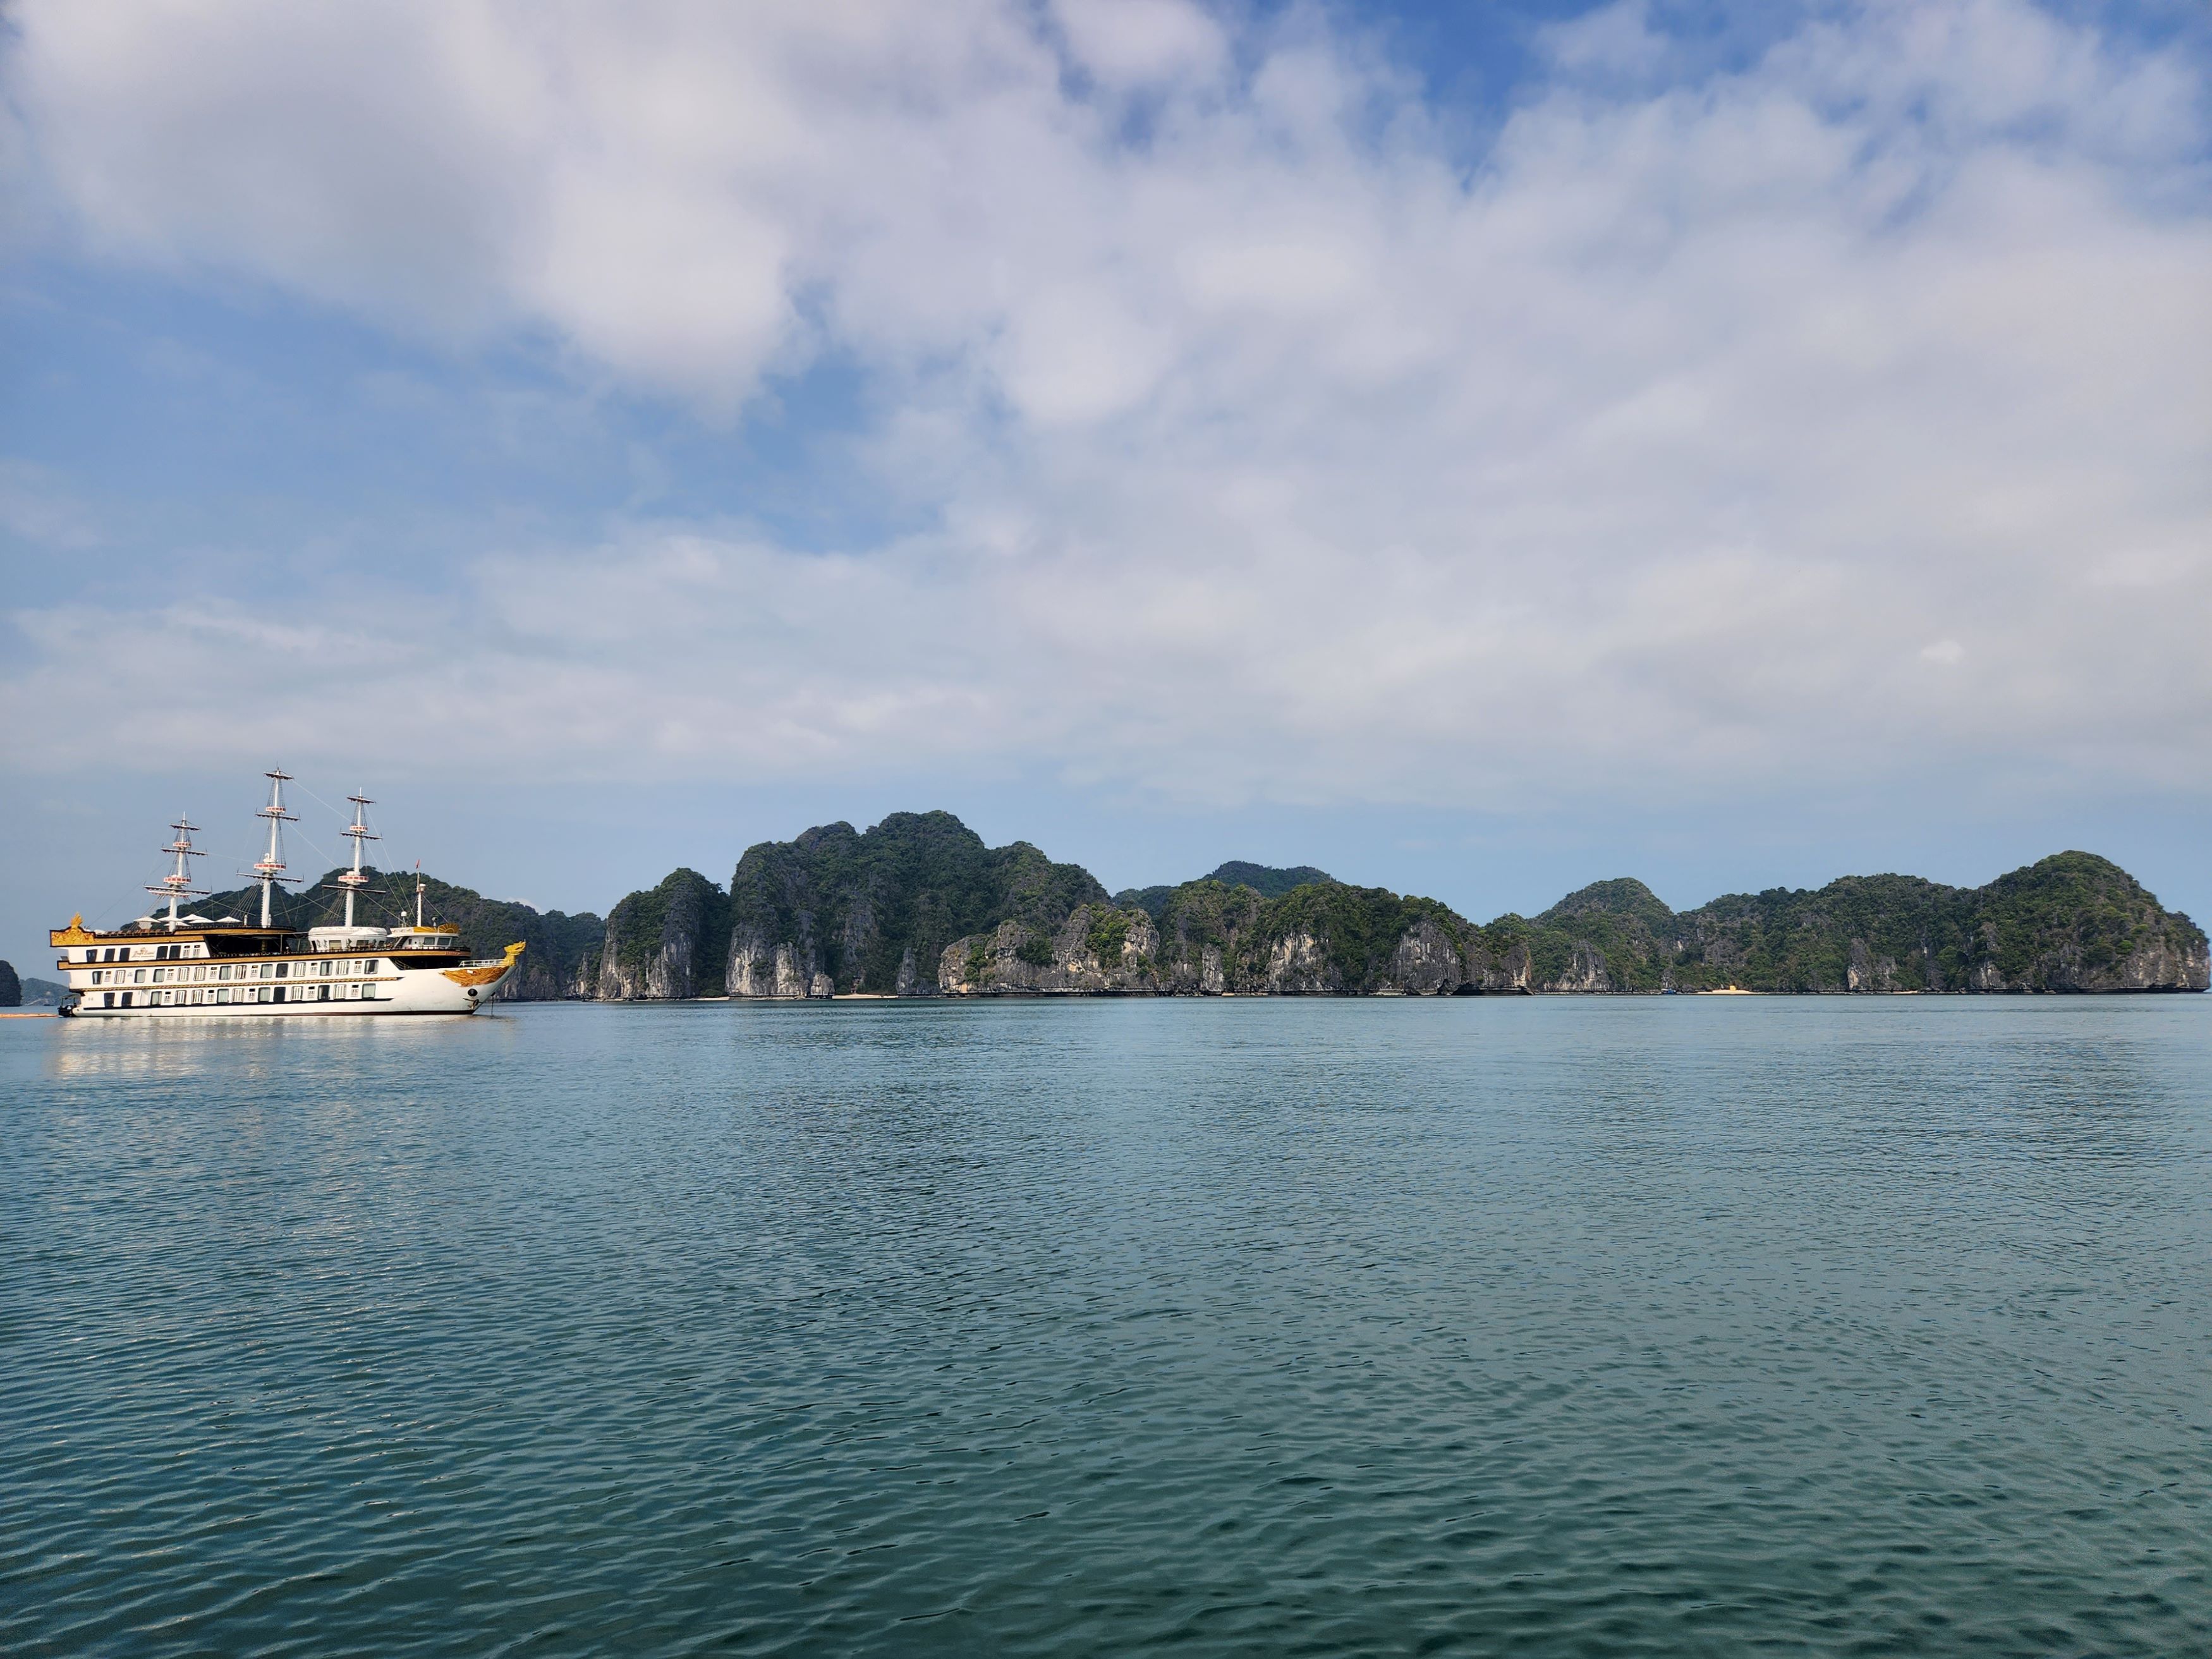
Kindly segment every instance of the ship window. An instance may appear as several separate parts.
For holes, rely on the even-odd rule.
[[[134,983],[144,983],[147,970],[143,969],[134,969],[132,972],[132,979]]]
[[[133,993],[127,991],[122,994],[122,1006],[127,1007],[133,1005]]]
[[[115,1006],[116,999],[116,994],[111,991],[103,994],[103,1006],[112,1007]]]

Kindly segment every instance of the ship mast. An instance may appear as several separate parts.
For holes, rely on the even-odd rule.
[[[356,793],[347,798],[355,806],[354,822],[343,833],[353,841],[352,866],[337,878],[345,892],[344,926],[350,930],[356,925],[356,895],[369,879],[362,872],[363,842],[371,839],[380,839],[368,830],[365,823],[365,807],[374,802]]]
[[[279,769],[264,774],[272,782],[270,804],[256,814],[270,820],[268,849],[253,870],[262,887],[260,926],[264,928],[272,927],[272,895],[275,884],[289,879],[282,873],[287,869],[281,853],[281,823],[298,820],[284,808],[282,798],[282,782],[290,781],[290,775],[283,774]]]
[[[190,835],[198,826],[191,825],[184,815],[171,826],[177,833],[176,839],[162,850],[174,855],[176,867],[158,885],[150,885],[145,890],[158,896],[166,896],[168,902],[167,921],[169,931],[177,931],[181,922],[177,910],[181,897],[204,896],[204,890],[191,887],[187,859],[204,856],[191,844]]]
[[[416,864],[416,929],[419,932],[424,927],[423,913],[425,884],[420,872],[420,860]]]

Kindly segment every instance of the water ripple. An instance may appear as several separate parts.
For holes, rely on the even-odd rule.
[[[2212,1000],[1654,1000],[523,1008],[469,1022],[211,1030],[17,1022],[0,1036],[0,1650],[26,1655],[974,1652],[2171,1655],[2212,1650]]]

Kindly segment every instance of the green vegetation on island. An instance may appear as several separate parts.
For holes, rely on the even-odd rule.
[[[808,830],[791,842],[758,844],[744,853],[732,878],[728,988],[738,996],[782,996],[859,992],[882,994],[935,994],[942,954],[956,939],[1010,922],[1023,927],[1024,942],[1057,929],[1078,905],[1106,904],[1105,890],[1079,866],[1056,864],[1025,842],[993,850],[949,812],[893,813],[864,834],[843,822]]]

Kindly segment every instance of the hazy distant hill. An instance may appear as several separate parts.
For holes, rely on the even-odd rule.
[[[527,946],[515,974],[500,988],[501,997],[520,1000],[592,996],[596,988],[598,956],[605,926],[597,915],[543,912],[520,902],[489,900],[475,891],[425,876],[426,920],[458,926],[469,946],[478,954],[495,954],[509,942],[521,941]],[[343,903],[334,869],[319,881],[289,893],[279,892],[272,907],[273,918],[281,926],[301,928],[342,920]],[[356,919],[366,924],[394,925],[413,920],[414,872],[371,871],[371,884],[356,908]],[[257,886],[213,894],[196,905],[204,915],[258,921],[260,896]]]
[[[0,960],[0,1007],[37,1006],[57,1006],[67,988],[57,982],[32,976],[19,976],[10,963]]]
[[[1276,898],[1304,884],[1334,884],[1334,878],[1315,866],[1276,867],[1236,860],[1225,862],[1202,879],[1232,886],[1249,886],[1265,898]],[[1163,916],[1170,899],[1179,889],[1167,884],[1139,890],[1127,889],[1113,896],[1115,905],[1143,908],[1157,921]]]

